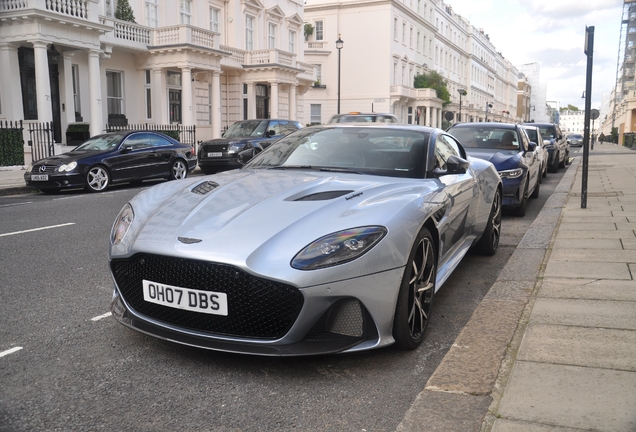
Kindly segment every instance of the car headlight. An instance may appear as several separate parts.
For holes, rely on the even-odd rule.
[[[128,230],[134,219],[134,212],[131,205],[127,203],[118,214],[111,231],[111,243],[114,245],[118,245],[124,238]]]
[[[514,179],[519,177],[523,174],[523,170],[521,169],[514,169],[512,170],[508,170],[500,171],[498,172],[501,178],[503,178]]]
[[[70,163],[61,165],[58,169],[59,172],[69,172],[76,168],[77,166],[77,162],[72,162]]]
[[[246,143],[243,143],[238,142],[234,143],[231,143],[228,147],[228,153],[231,154],[237,153],[243,150],[246,145]]]
[[[296,269],[303,270],[311,270],[329,267],[345,263],[353,260],[361,256],[367,252],[383,238],[388,232],[386,228],[378,226],[371,226],[369,227],[362,227],[336,232],[323,237],[315,241],[306,247],[295,256],[291,262],[291,266]]]

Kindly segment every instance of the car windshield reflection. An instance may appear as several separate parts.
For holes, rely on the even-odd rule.
[[[88,140],[81,145],[74,149],[73,151],[85,150],[92,151],[100,151],[111,150],[117,147],[123,138],[125,134],[111,134],[107,135],[101,135],[93,137]]]
[[[327,171],[364,173],[378,175],[421,178],[424,171],[426,153],[425,148],[428,144],[430,136],[428,132],[379,128],[353,127],[352,128],[306,129],[293,133],[282,139],[248,163],[244,168],[257,169],[313,169]]]
[[[223,136],[224,138],[253,137],[259,137],[263,135],[266,131],[268,120],[255,120],[253,121],[245,121],[237,122],[231,125],[229,129],[225,132]]]

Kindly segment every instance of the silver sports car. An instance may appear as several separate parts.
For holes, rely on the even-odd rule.
[[[417,126],[344,124],[304,128],[285,137],[249,161],[243,168],[207,177],[195,177],[150,187],[128,202],[114,221],[110,241],[110,267],[115,285],[111,309],[118,322],[146,334],[187,345],[216,350],[263,355],[302,355],[360,351],[394,344],[403,349],[414,349],[422,342],[435,294],[470,248],[490,256],[498,247],[501,223],[502,181],[491,163],[468,157],[459,142],[442,130]]]

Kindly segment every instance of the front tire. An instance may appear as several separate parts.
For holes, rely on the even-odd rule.
[[[481,255],[491,256],[494,255],[498,247],[501,233],[501,223],[502,213],[501,208],[502,202],[502,198],[500,189],[497,189],[493,202],[487,225],[481,238],[475,247],[475,252]]]
[[[109,185],[110,181],[110,177],[108,172],[105,167],[101,166],[95,166],[91,167],[86,175],[86,184],[85,189],[90,192],[101,192],[107,189]]]
[[[541,182],[538,180],[537,179],[537,183],[533,192],[529,198],[536,199],[539,197],[540,187]],[[539,177],[540,179],[540,176]]]
[[[415,241],[409,256],[400,287],[397,301],[393,327],[393,335],[398,348],[404,350],[413,350],[421,344],[424,336],[424,332],[429,320],[435,291],[437,258],[434,241],[432,236],[427,228],[422,228]]]
[[[187,176],[187,167],[185,163],[182,159],[178,159],[173,162],[171,167],[169,180],[174,180],[185,179]]]

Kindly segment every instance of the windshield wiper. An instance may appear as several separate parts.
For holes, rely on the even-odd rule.
[[[275,169],[279,170],[292,169],[313,169],[314,167],[310,165],[281,165],[277,166],[270,167],[267,169]]]
[[[364,174],[360,172],[349,168],[339,167],[333,167],[335,168],[327,167],[323,167],[319,168],[319,171],[334,172],[350,173],[359,174]]]

